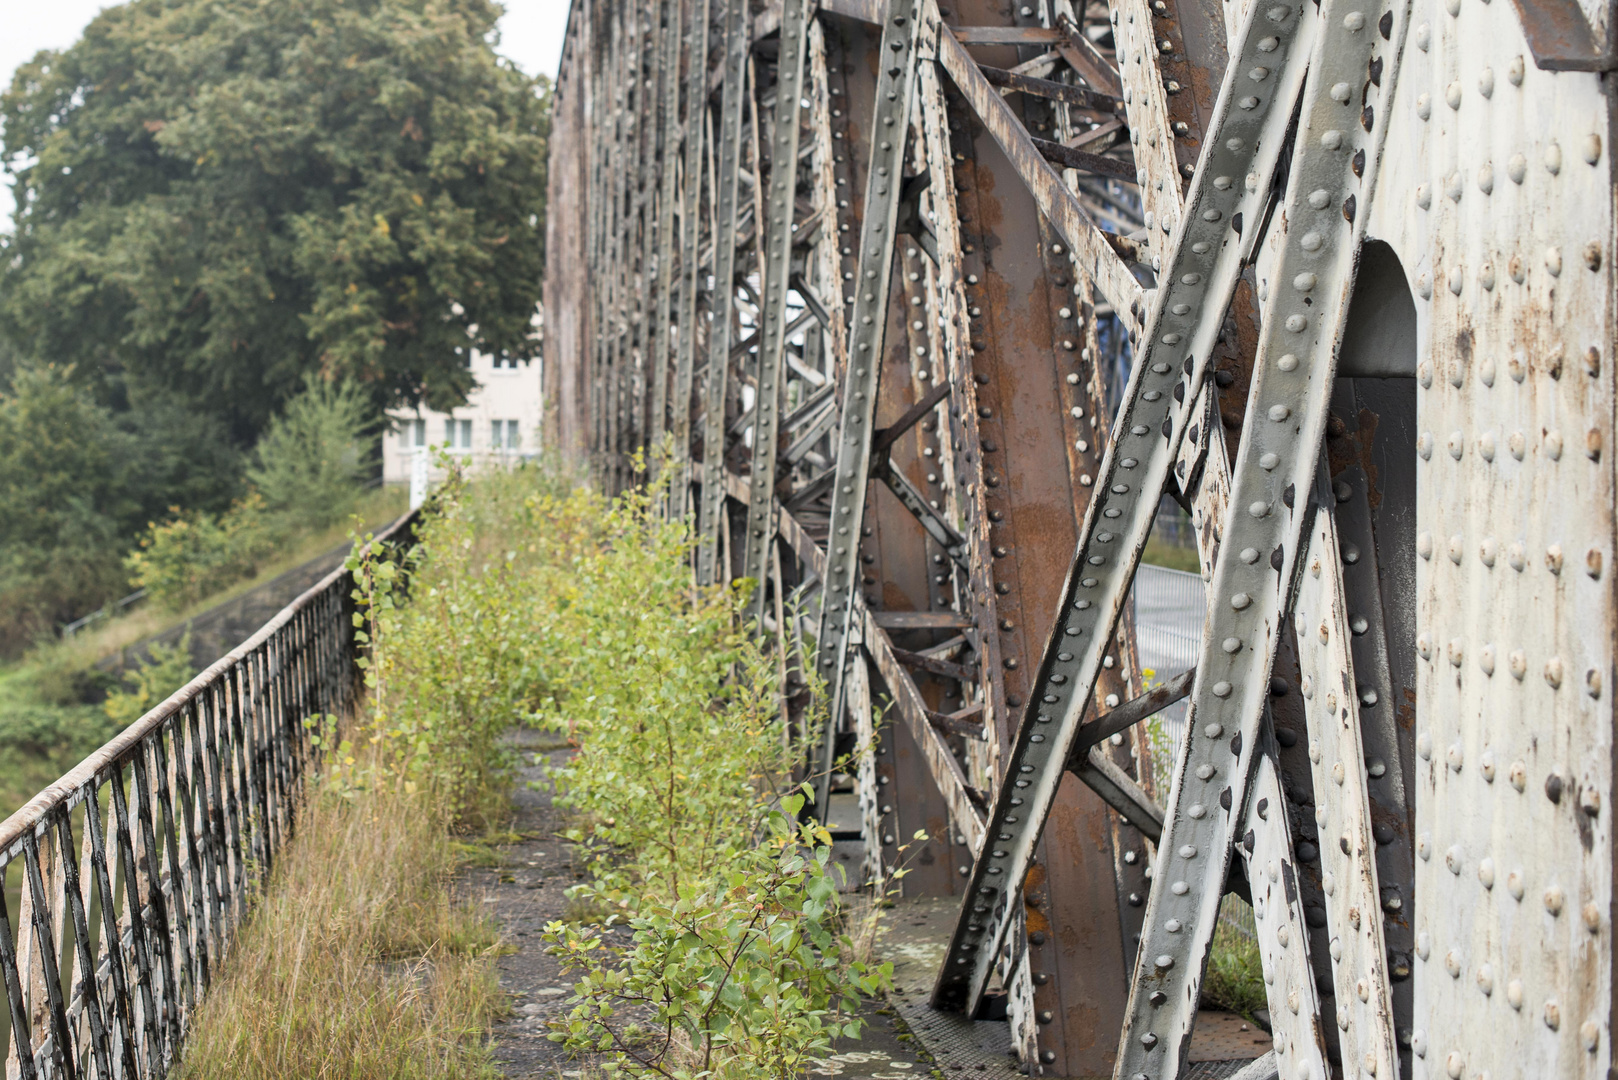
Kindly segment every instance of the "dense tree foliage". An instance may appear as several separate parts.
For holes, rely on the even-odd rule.
[[[377,403],[457,404],[471,385],[466,350],[526,358],[541,280],[546,116],[546,87],[498,58],[492,44],[500,7],[489,0],[135,0],[101,13],[74,46],[23,65],[0,104],[6,159],[19,206],[0,281],[0,327],[22,355],[75,365],[80,377],[162,391],[227,422],[238,442],[249,443],[308,371],[355,379]],[[96,393],[109,402],[122,391],[101,386]]]
[[[0,97],[0,140],[18,204],[12,235],[0,237],[0,656],[129,589],[124,555],[152,521],[216,521],[255,486],[280,514],[354,479],[353,440],[312,429],[295,404],[321,392],[342,399],[345,433],[359,424],[372,446],[385,406],[459,404],[472,386],[468,351],[522,359],[536,352],[531,325],[541,290],[549,87],[498,57],[494,0],[133,0],[100,13],[71,48],[38,53]]]

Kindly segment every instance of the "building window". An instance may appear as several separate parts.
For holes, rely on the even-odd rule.
[[[401,421],[401,447],[403,451],[410,452],[426,445],[427,437],[427,423],[425,419],[419,418],[413,420],[408,419]]]
[[[472,438],[472,421],[468,419],[461,419],[447,418],[445,424],[445,440],[446,448],[453,451],[470,451]]]
[[[515,358],[509,357],[501,357],[497,356],[492,359],[492,368],[496,371],[515,371],[518,366],[518,362]]]
[[[497,420],[492,421],[491,448],[495,450],[502,450],[513,451],[521,449],[520,431],[517,420]]]

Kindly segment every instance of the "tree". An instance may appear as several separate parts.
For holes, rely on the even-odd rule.
[[[255,450],[256,462],[248,471],[248,479],[257,487],[269,509],[320,529],[343,519],[354,507],[368,456],[366,431],[369,425],[365,400],[351,383],[330,384],[313,375],[306,375],[303,392],[289,401],[286,409],[272,420]]]
[[[499,357],[528,358],[541,278],[548,88],[497,57],[493,44],[500,7],[491,0],[134,0],[102,12],[68,50],[42,53],[20,68],[0,104],[4,151],[18,200],[14,235],[5,239],[0,282],[0,328],[21,353],[72,365],[90,382],[126,379],[140,392],[169,394],[226,421],[239,445],[248,445],[308,371],[357,381],[375,406],[424,403],[440,409],[461,402],[473,383],[465,358],[472,347]]]
[[[121,483],[129,459],[130,437],[118,430],[110,415],[73,382],[71,368],[25,365],[13,372],[13,392],[0,396],[0,654],[11,654],[53,626],[94,609],[125,583],[118,542],[120,526],[138,511]]]

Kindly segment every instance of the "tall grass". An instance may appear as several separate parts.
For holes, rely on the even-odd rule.
[[[495,1076],[482,1034],[506,1006],[493,961],[499,945],[494,927],[451,894],[451,879],[459,863],[440,800],[425,792],[406,794],[381,786],[357,792],[326,791],[311,800],[301,825],[194,1022],[180,1078],[283,1080],[288,1077],[369,1080]]]

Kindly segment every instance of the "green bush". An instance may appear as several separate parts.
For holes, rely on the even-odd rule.
[[[256,573],[258,564],[274,552],[279,538],[264,511],[264,500],[254,492],[220,515],[171,508],[175,515],[169,522],[151,524],[136,549],[124,558],[133,584],[147,589],[154,602],[171,610],[179,610]]]
[[[189,682],[197,673],[191,662],[190,651],[190,635],[188,631],[177,644],[172,646],[154,644],[149,648],[150,658],[131,675],[133,686],[128,689],[116,688],[109,692],[102,706],[104,712],[120,729],[132,723]]]
[[[790,779],[793,759],[780,726],[777,665],[740,626],[745,594],[722,588],[692,588],[690,527],[657,515],[658,492],[631,492],[615,500],[563,485],[545,469],[522,469],[446,485],[409,561],[351,559],[359,578],[357,626],[371,692],[368,724],[330,756],[332,781],[360,791],[388,783],[401,790],[447,792],[465,828],[489,824],[509,775],[500,737],[524,722],[568,733],[578,752],[554,777],[589,876],[569,894],[588,921],[547,927],[552,947],[579,976],[569,1018],[552,1036],[576,1051],[605,1052],[619,1069],[675,1077],[797,1077],[841,1035],[859,1033],[853,1002],[883,983],[892,971],[855,962],[825,830],[795,823],[803,797]],[[356,747],[362,736],[389,748],[384,771],[369,771]],[[627,1002],[655,1012],[657,1028],[649,1037],[618,1011]],[[622,920],[634,930],[627,946],[608,946],[603,930]]]
[[[263,497],[269,510],[317,530],[341,521],[351,512],[358,497],[370,442],[366,434],[371,416],[367,400],[352,382],[332,383],[310,373],[304,377],[304,387],[269,424],[255,450],[255,462],[246,473]]]

